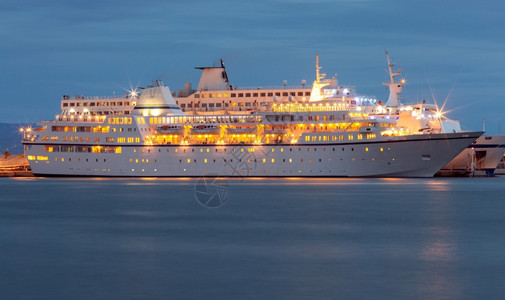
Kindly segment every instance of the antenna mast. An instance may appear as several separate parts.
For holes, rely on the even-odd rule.
[[[386,56],[388,65],[388,69],[390,80],[389,82],[383,83],[386,86],[388,86],[390,92],[388,100],[385,106],[393,107],[397,107],[400,103],[399,98],[400,100],[399,94],[403,92],[403,87],[406,83],[405,79],[401,79],[399,83],[395,81],[395,77],[401,75],[401,69],[393,70],[393,67],[397,64],[391,63],[389,55],[387,51],[385,51]]]
[[[320,71],[321,67],[319,65],[319,54],[320,53],[316,52],[316,57],[315,61],[316,65],[316,82],[318,83],[322,82],[320,81],[326,77],[326,73],[320,74]]]

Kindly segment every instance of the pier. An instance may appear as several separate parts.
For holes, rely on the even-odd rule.
[[[28,162],[24,154],[15,155],[9,154],[5,154],[0,157],[0,177],[32,177],[34,176],[29,167]]]

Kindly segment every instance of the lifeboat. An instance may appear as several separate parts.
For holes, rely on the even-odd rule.
[[[220,127],[217,126],[213,124],[201,124],[197,125],[194,125],[191,129],[191,133],[194,134],[219,134],[220,132]]]
[[[235,128],[229,127],[227,128],[227,132],[231,134],[255,134],[257,131],[256,125],[252,127],[233,127]]]
[[[165,126],[161,126],[157,127],[157,131],[161,134],[167,134],[178,135],[182,135],[184,132],[184,127],[180,125],[163,125]]]
[[[266,134],[286,134],[287,130],[285,129],[265,129],[264,132]]]
[[[226,113],[224,109],[220,110],[216,110],[204,111],[195,111],[194,114],[197,115],[213,115],[211,116],[218,115],[224,115]]]

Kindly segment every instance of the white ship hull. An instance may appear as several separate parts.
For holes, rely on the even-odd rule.
[[[171,177],[227,176],[234,177],[294,176],[313,177],[321,176],[342,177],[431,177],[440,169],[477,138],[482,132],[438,134],[380,138],[373,141],[337,143],[279,144],[258,145],[252,144],[226,145],[152,145],[114,145],[123,147],[120,153],[45,152],[45,143],[32,143],[26,146],[25,154],[35,158],[29,162],[34,175],[44,176]]]

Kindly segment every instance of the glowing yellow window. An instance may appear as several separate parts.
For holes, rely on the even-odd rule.
[[[189,159],[187,159],[187,163],[190,163],[192,161]]]
[[[265,157],[264,159],[263,157],[263,163],[267,162],[266,161]]]
[[[204,159],[204,163],[207,163],[207,159]]]
[[[368,147],[367,148],[366,146],[365,151],[368,152]]]
[[[272,157],[271,162],[274,163],[274,158],[273,159]]]
[[[289,162],[292,163],[292,159],[290,157]]]
[[[380,151],[383,152],[383,148],[380,148]]]

